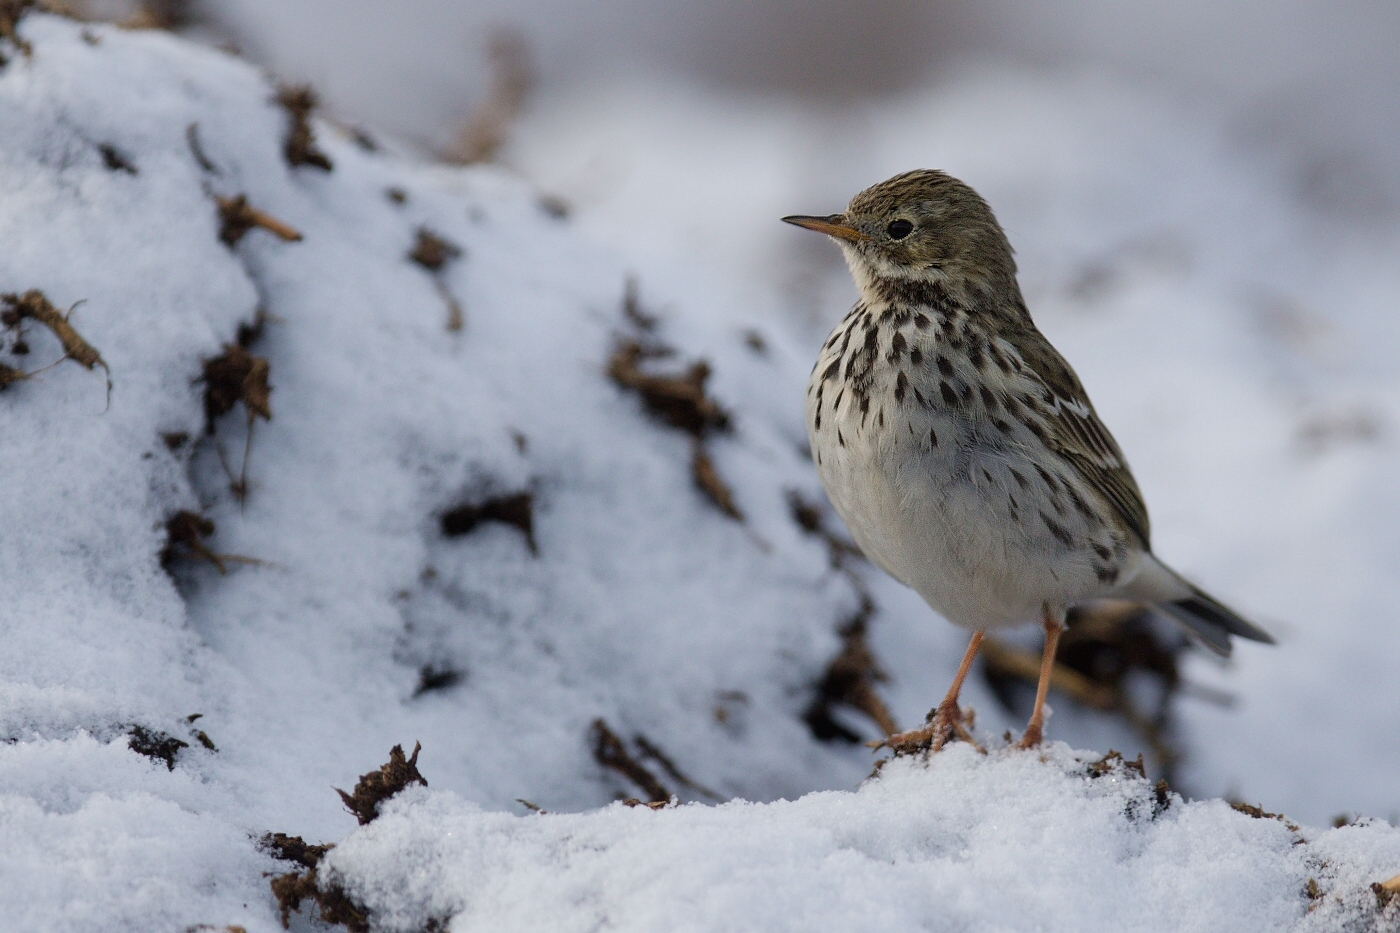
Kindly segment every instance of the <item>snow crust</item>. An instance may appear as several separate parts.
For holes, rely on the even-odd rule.
[[[34,54],[10,54],[0,84],[0,293],[42,289],[105,359],[114,386],[69,360],[0,393],[0,916],[20,930],[280,929],[266,874],[284,870],[254,844],[268,830],[337,844],[328,867],[388,930],[454,917],[451,929],[828,927],[1006,928],[1123,914],[1140,928],[1180,928],[1214,913],[1239,929],[1307,927],[1328,913],[1381,924],[1367,885],[1400,871],[1397,832],[1382,822],[1294,838],[1282,824],[1179,798],[1155,820],[1143,815],[1152,784],[1081,773],[1091,755],[1056,746],[1039,757],[950,751],[928,767],[899,762],[853,792],[872,766],[867,749],[816,741],[800,717],[859,595],[788,515],[788,490],[817,495],[799,414],[812,338],[790,331],[774,288],[548,213],[530,186],[500,169],[449,170],[366,149],[324,122],[316,130],[335,170],[288,167],[281,151],[288,124],[271,80],[237,59],[154,33],[132,33],[30,14],[20,27]],[[1271,437],[1274,447],[1184,414],[1133,424],[1155,401],[1146,388],[1106,414],[1171,508],[1208,489],[1222,525],[1249,502],[1289,501],[1282,473],[1256,487],[1238,478],[1289,443],[1293,424],[1249,378],[1202,365],[1191,379]],[[727,518],[693,486],[689,437],[656,423],[604,374],[615,341],[634,330],[618,311],[629,275],[680,363],[708,359],[712,394],[734,414],[735,430],[707,445],[746,519]],[[1348,663],[1400,638],[1376,616],[1395,588],[1360,543],[1345,584],[1367,594],[1331,629],[1344,647],[1325,654],[1321,631],[1278,661],[1254,655],[1222,681],[1248,697],[1249,729],[1301,682],[1311,698]],[[900,722],[916,722],[952,676],[963,638],[898,586],[869,571],[878,652],[894,675],[886,694]],[[270,319],[252,351],[270,360],[273,419],[255,427],[246,502],[231,494],[218,449],[237,467],[246,434],[239,408],[206,439],[200,368],[263,309]],[[594,718],[655,741],[699,784],[751,802],[649,811],[604,805],[634,789],[592,761],[587,735]],[[1200,741],[1209,776],[1238,767],[1244,794],[1322,783],[1336,764],[1280,774],[1269,742],[1298,719],[1244,742],[1241,723],[1222,714]],[[1176,291],[1148,276],[1124,300],[1132,312],[1092,330],[1052,311],[1055,334],[1084,374],[1138,327],[1161,341],[1162,356],[1187,349],[1149,328]],[[333,791],[418,739],[430,790],[408,790],[358,832]],[[1230,547],[1206,528],[1171,540],[1204,565],[1237,572],[1241,592],[1286,602],[1305,588],[1296,567],[1224,562]],[[522,490],[533,494],[536,556],[519,530],[497,523],[449,540],[438,519],[456,505]],[[161,563],[167,518],[184,508],[215,521],[210,548],[257,564]],[[1376,513],[1349,497],[1281,514],[1247,541],[1344,523],[1372,528]],[[231,248],[221,242],[215,198],[239,195],[305,236],[290,244],[256,228]],[[424,227],[463,249],[436,277],[406,258]],[[1183,303],[1178,325],[1217,343],[1237,337],[1209,302]],[[134,725],[188,741],[169,767],[130,748]],[[1357,776],[1342,770],[1359,808],[1381,806],[1374,763],[1396,753],[1386,744]],[[1296,471],[1350,471],[1379,496],[1381,469],[1361,453]],[[2,359],[28,371],[60,357],[58,341],[29,323],[30,354]],[[1050,732],[1123,744],[1104,721],[1062,714]],[[967,693],[988,736],[1017,726],[974,684]],[[1234,472],[1186,485],[1204,443]],[[1356,734],[1384,721],[1395,686],[1355,717]],[[463,305],[466,328],[450,333],[440,283]],[[421,692],[424,669],[456,672],[457,683]],[[1311,914],[1304,886],[1315,875],[1326,896]],[[521,817],[520,797],[554,812]]]
[[[1120,767],[1094,778],[1084,758],[1058,743],[1041,755],[1000,752],[984,758],[962,744],[928,762],[896,761],[856,792],[825,792],[765,805],[736,801],[713,807],[690,805],[657,811],[618,805],[585,814],[520,816],[486,812],[451,795],[414,788],[395,800],[387,814],[350,838],[327,857],[335,878],[371,906],[387,930],[419,930],[432,918],[452,918],[453,931],[712,930],[1123,930],[1232,931],[1337,929],[1345,921],[1379,929],[1396,918],[1373,917],[1375,896],[1363,879],[1400,857],[1400,835],[1384,824],[1299,834],[1277,819],[1246,817],[1219,800],[1185,803],[1175,794],[1159,799],[1151,783]],[[1303,892],[1310,877],[1326,888],[1316,904],[1280,892]],[[1347,851],[1343,866],[1323,863],[1321,852]]]

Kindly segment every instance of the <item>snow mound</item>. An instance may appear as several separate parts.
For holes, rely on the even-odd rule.
[[[1242,915],[1299,920],[1306,910],[1303,866],[1274,821],[1247,822],[1216,804],[1175,804],[1154,821],[1137,810],[1158,799],[1150,784],[1085,780],[1068,752],[975,759],[955,750],[926,771],[899,763],[857,793],[810,793],[855,786],[871,768],[867,749],[814,736],[814,687],[843,645],[836,631],[873,597],[880,651],[903,676],[887,688],[895,718],[911,723],[941,690],[958,658],[960,637],[890,580],[833,565],[828,544],[793,520],[791,492],[818,499],[799,414],[810,352],[785,329],[768,293],[655,261],[637,269],[613,244],[590,242],[517,178],[497,169],[449,170],[415,163],[306,116],[307,103],[235,58],[175,40],[32,14],[0,46],[0,221],[1,369],[0,504],[0,916],[20,930],[280,929],[267,876],[284,869],[257,842],[269,830],[332,842],[352,825],[335,793],[393,745],[419,741],[432,792],[412,787],[333,851],[323,873],[387,928],[448,918],[474,925],[489,895],[566,929],[625,914],[729,928],[782,913],[713,840],[720,834],[786,890],[868,926],[895,909],[935,926],[950,908],[925,892],[855,920],[857,883],[832,884],[845,861],[891,893],[928,871],[970,917],[1001,903],[994,858],[1039,824],[1042,855],[1120,864],[1136,832],[1258,867],[1229,880]],[[1339,891],[1363,890],[1397,834],[1379,825],[1318,836]],[[553,811],[588,810],[642,789],[648,796],[795,802],[509,818],[522,797]],[[697,874],[675,890],[718,895],[700,911],[591,873],[612,868]],[[1062,875],[1064,898],[1107,912],[1118,899],[1094,877]],[[511,897],[551,864],[574,880],[548,897]],[[1013,725],[972,686],[989,733]],[[874,735],[872,723],[851,715],[830,729]],[[924,834],[963,833],[956,848],[916,843]],[[1116,870],[1124,885],[1150,885],[1133,865]],[[1019,830],[989,800],[1027,817]]]
[[[1315,832],[1276,818],[1239,813],[1221,800],[1187,803],[1118,761],[1094,761],[1058,742],[1040,756],[1003,750],[982,758],[966,744],[951,747],[928,763],[897,759],[856,792],[818,792],[793,801],[650,809],[619,804],[586,814],[518,816],[486,812],[449,793],[410,788],[388,805],[385,814],[338,845],[326,858],[326,877],[369,908],[381,930],[417,931],[436,921],[454,931],[715,930],[1139,930],[1215,931],[1391,929],[1400,921],[1400,898],[1382,911],[1370,884],[1400,859],[1400,835],[1384,823]]]

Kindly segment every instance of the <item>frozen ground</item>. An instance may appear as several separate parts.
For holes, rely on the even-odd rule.
[[[1385,928],[1371,884],[1400,872],[1400,834],[1382,820],[1323,832],[1168,795],[1121,770],[1090,778],[1093,753],[946,755],[929,768],[900,762],[868,784],[869,751],[815,740],[801,717],[859,595],[789,515],[788,491],[816,494],[798,411],[814,333],[790,333],[782,293],[755,267],[704,249],[703,208],[737,236],[776,213],[839,207],[736,202],[693,165],[690,207],[598,196],[574,222],[553,217],[530,186],[501,169],[443,170],[365,148],[317,123],[332,170],[286,164],[287,117],[268,78],[238,60],[171,39],[30,15],[19,29],[31,52],[0,38],[0,293],[44,292],[102,358],[112,381],[62,356],[60,343],[34,319],[4,331],[0,363],[28,374],[0,394],[0,634],[0,915],[22,930],[279,929],[266,874],[284,869],[254,844],[270,830],[338,844],[322,870],[386,928],[417,929],[455,915],[451,928],[782,928],[907,926],[1076,928],[1119,914],[1142,928]],[[1093,85],[977,75],[922,104],[935,139],[969,137],[980,96],[1017,91],[1031,126],[986,125],[981,150],[924,146],[885,127],[867,178],[851,164],[846,195],[895,163],[939,162],[983,188],[1013,230],[1041,321],[1079,367],[1142,477],[1165,554],[1281,633],[1276,652],[1242,650],[1229,670],[1194,662],[1189,675],[1241,697],[1234,711],[1181,703],[1193,789],[1236,793],[1313,824],[1343,810],[1388,817],[1396,806],[1397,648],[1393,464],[1395,381],[1383,347],[1394,334],[1387,242],[1311,232],[1276,191],[1213,148],[1172,135],[1197,124]],[[744,519],[728,517],[691,482],[692,442],[607,379],[608,359],[625,338],[675,347],[661,371],[708,359],[710,393],[733,417],[704,444]],[[947,684],[962,639],[894,584],[857,567],[879,608],[871,632],[895,718],[914,723]],[[716,797],[758,801],[653,810],[604,805],[638,789],[593,761],[589,731],[598,717],[637,750],[641,734]],[[220,454],[238,474],[247,430],[242,403],[207,427],[200,376],[262,309],[267,321],[248,349],[270,363],[271,420],[256,423],[244,500],[234,497]],[[430,789],[411,788],[361,831],[333,792],[417,740]],[[168,519],[183,509],[207,516],[226,574],[185,547],[163,566]],[[304,236],[288,243],[256,227],[226,246],[215,199],[239,196]],[[1051,735],[1121,748],[1133,737],[1065,705]],[[510,500],[531,518],[444,535],[443,516]],[[461,250],[435,273],[408,259],[424,227]],[[968,694],[989,740],[1017,725],[979,683]],[[658,326],[649,333],[620,312],[629,274]],[[1325,426],[1358,410],[1377,428],[1359,441]],[[1134,165],[1150,154],[1162,179],[1143,200]],[[533,166],[550,191],[577,193]],[[695,121],[729,122],[723,103]],[[1035,148],[1032,172],[1012,144]],[[575,141],[559,121],[557,152]]]

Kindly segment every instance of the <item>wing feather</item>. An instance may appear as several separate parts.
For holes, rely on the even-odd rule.
[[[1145,548],[1150,549],[1150,523],[1143,498],[1117,443],[1098,417],[1075,373],[1044,336],[1032,326],[1009,334],[1007,342],[1023,363],[1022,373],[1039,386],[1041,393],[1030,396],[1031,407],[1042,418],[1043,440],[1049,449],[1073,466],[1090,487],[1111,504],[1124,524],[1136,534]]]

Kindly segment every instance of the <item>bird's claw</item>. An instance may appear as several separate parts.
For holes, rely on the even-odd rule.
[[[889,747],[898,756],[909,755],[921,752],[938,752],[955,735],[985,755],[985,750],[972,736],[968,728],[976,714],[971,710],[964,712],[955,701],[946,701],[929,714],[925,727],[891,735],[882,740],[866,743],[874,749]]]

